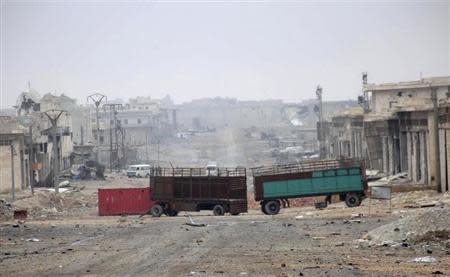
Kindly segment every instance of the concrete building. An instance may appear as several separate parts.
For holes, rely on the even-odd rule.
[[[153,99],[149,97],[132,98],[127,102],[115,107],[115,112],[106,106],[99,112],[99,131],[97,135],[97,128],[95,110],[92,106],[91,113],[91,127],[93,135],[93,144],[99,143],[99,161],[106,165],[114,163],[113,168],[122,167],[134,162],[148,162],[152,159],[149,153],[149,145],[161,143],[175,134],[177,127],[177,110],[168,96],[162,99]],[[111,148],[113,148],[113,156],[111,161]]]
[[[324,125],[326,152],[326,157],[332,159],[355,158],[365,158],[366,147],[365,146],[364,131],[363,124],[364,112],[361,107],[354,107],[339,113],[331,118],[331,121],[325,122]]]
[[[68,169],[71,165],[71,157],[73,149],[73,137],[72,128],[75,122],[80,121],[81,115],[76,114],[78,107],[76,100],[63,95],[58,96],[51,94],[47,94],[42,97],[35,91],[30,90],[21,94],[18,99],[18,103],[16,107],[18,116],[16,118],[18,126],[25,128],[26,149],[32,170],[26,169],[30,176],[30,182],[33,182],[35,186],[53,186],[53,175],[52,166],[54,161],[52,156],[53,142],[51,130],[51,126],[48,117],[43,113],[52,110],[63,110],[67,111],[60,116],[57,123],[56,137],[57,143],[57,158],[59,161],[59,169],[62,170]],[[81,121],[77,124],[82,125]]]
[[[435,186],[439,183],[440,175],[436,156],[439,150],[436,115],[433,108],[448,102],[449,95],[450,77],[435,77],[431,78],[425,78],[417,81],[381,84],[369,84],[363,88],[368,101],[364,118],[364,129],[367,146],[367,157],[370,168],[382,170],[386,175],[392,175],[401,172],[407,172],[410,180],[414,183]],[[444,129],[446,125],[442,124],[440,128]],[[432,102],[436,98],[436,105]]]
[[[23,189],[29,185],[29,170],[30,164],[27,155],[27,150],[25,144],[25,136],[26,128],[22,127],[16,118],[8,116],[0,116],[0,193],[4,193],[11,192],[14,186],[16,192],[17,191]]]

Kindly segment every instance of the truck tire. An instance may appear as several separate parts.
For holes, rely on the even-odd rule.
[[[360,205],[361,203],[361,196],[359,194],[353,193],[347,193],[345,198],[345,202],[348,208],[349,207],[356,207]]]
[[[268,215],[268,214],[265,209],[265,206],[266,202],[262,202],[264,203],[261,203],[261,210],[264,214]]]
[[[267,201],[264,206],[264,209],[268,215],[275,215],[279,213],[280,209],[280,202],[276,200],[269,200],[271,201]]]
[[[162,206],[161,206],[157,204],[153,206],[151,210],[151,213],[153,217],[159,217],[163,214],[164,210],[163,210]]]
[[[213,214],[216,216],[223,216],[225,214],[225,210],[223,206],[221,205],[215,205],[213,208]]]

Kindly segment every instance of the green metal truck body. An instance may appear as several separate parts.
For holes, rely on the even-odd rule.
[[[273,202],[275,201],[279,204],[290,198],[295,198],[315,196],[339,194],[346,202],[348,206],[355,206],[359,205],[367,187],[364,162],[356,160],[328,160],[324,161],[319,161],[307,162],[296,164],[254,168],[252,169],[254,181],[255,195],[255,200],[261,202],[263,213],[269,213],[265,207],[272,204],[274,211],[278,212]]]

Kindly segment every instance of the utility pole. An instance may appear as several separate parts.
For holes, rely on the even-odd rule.
[[[316,89],[316,95],[318,102],[317,110],[318,114],[319,120],[317,128],[318,128],[319,140],[319,155],[320,159],[326,158],[325,157],[325,150],[324,139],[325,133],[324,135],[323,118],[323,109],[322,92],[322,88],[319,84]]]
[[[57,124],[58,120],[62,114],[66,112],[65,110],[51,110],[44,112],[44,113],[48,118],[52,126],[51,128],[52,132],[52,142],[53,164],[53,172],[54,176],[53,180],[54,180],[55,193],[59,193],[59,186],[58,182],[59,166],[58,150],[57,139]]]
[[[29,167],[30,185],[31,193],[34,194],[34,172],[33,167],[34,159],[33,140],[32,126],[30,123],[29,129],[30,139],[28,149],[29,147],[29,153],[28,151],[29,157]]]
[[[118,134],[117,130],[118,128],[117,115],[118,111],[117,113],[116,107],[122,108],[122,104],[117,104],[112,103],[108,104],[104,104],[103,106],[105,107],[109,107],[110,111],[110,128],[109,132],[110,142],[110,170],[112,173],[113,164],[114,160],[118,161]],[[114,125],[115,135],[115,141],[113,144],[113,127]],[[115,147],[112,146],[115,145]]]
[[[107,100],[107,96],[99,93],[95,93],[95,94],[90,95],[86,98],[88,102],[90,98],[92,100],[96,108],[96,134],[95,138],[96,144],[96,160],[98,163],[99,159],[99,139],[100,135],[99,116],[99,107],[104,98],[106,102]]]
[[[15,151],[14,146],[12,140],[11,141],[10,145],[11,157],[11,171],[12,189],[12,200],[15,201],[15,177],[14,160]]]

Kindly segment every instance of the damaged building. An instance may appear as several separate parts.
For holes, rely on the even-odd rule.
[[[29,169],[30,165],[27,154],[28,154],[27,148],[25,142],[26,128],[20,125],[17,118],[9,116],[0,116],[0,193],[10,192],[14,189],[16,191],[23,189],[29,185]]]
[[[10,191],[14,182],[16,189],[24,188],[30,185],[37,186],[53,186],[53,164],[54,162],[52,153],[53,149],[53,133],[51,128],[51,124],[45,113],[52,110],[64,110],[69,112],[63,112],[57,121],[56,135],[57,149],[57,159],[60,171],[70,168],[73,149],[73,136],[72,129],[74,117],[71,115],[76,113],[78,107],[75,100],[63,95],[58,96],[50,94],[47,94],[42,97],[35,90],[29,90],[20,94],[16,107],[16,116],[2,117],[0,124],[2,132],[1,136],[2,156],[1,173],[1,191]],[[14,180],[11,176],[11,164],[14,164]],[[8,159],[12,154],[15,159]],[[75,117],[79,119],[80,115]]]
[[[363,125],[364,113],[363,109],[360,107],[354,107],[343,111],[331,117],[331,120],[323,123],[322,126],[323,138],[326,149],[326,157],[330,159],[335,159],[356,158],[360,159],[365,157],[365,145]]]
[[[367,147],[367,158],[370,168],[381,170],[388,176],[402,172],[406,172],[412,183],[436,186],[440,178],[436,154],[442,151],[442,145],[439,145],[437,122],[437,113],[439,106],[447,105],[449,96],[450,77],[433,77],[407,82],[380,84],[369,84],[364,87],[365,96],[368,100],[364,117],[364,128]],[[441,118],[445,118],[445,112],[441,108],[442,112]],[[445,129],[446,124],[442,121],[441,128]]]
[[[149,163],[152,159],[148,149],[149,145],[161,143],[167,138],[173,136],[177,128],[177,112],[170,98],[166,97],[161,99],[153,99],[149,97],[139,97],[130,99],[125,103],[110,103],[104,106],[99,112],[99,125],[97,129],[95,110],[92,106],[91,113],[91,125],[93,136],[93,142],[99,144],[98,149],[99,161],[114,168],[121,168],[130,163],[141,162],[145,161]]]

